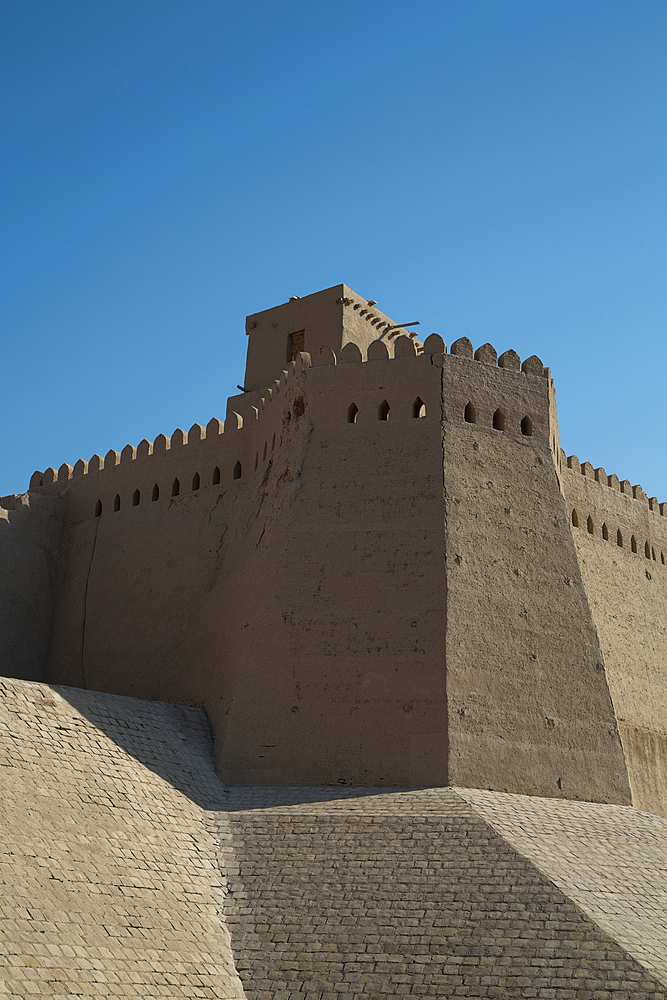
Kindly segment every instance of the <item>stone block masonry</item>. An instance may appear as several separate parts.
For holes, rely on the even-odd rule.
[[[204,713],[197,709],[17,680],[0,681],[0,777],[3,808],[0,829],[0,997],[145,997],[274,1000],[420,996],[583,1000],[667,1000],[667,931],[663,914],[667,883],[667,821],[629,808],[452,789],[226,788],[215,774],[210,733]]]
[[[203,711],[26,682],[0,680],[0,772],[2,812],[0,835],[0,997],[116,997],[221,998],[239,1000],[244,994],[233,964],[228,935],[221,918],[224,884],[217,862],[216,845],[205,824],[202,805],[219,805],[224,790],[213,769],[209,731]]]
[[[232,789],[228,807],[236,811],[220,818],[229,878],[227,913],[237,964],[249,1000],[422,996],[564,1000],[633,1000],[667,997],[666,978],[658,979],[597,925],[541,871],[488,825],[476,810],[451,789],[380,792],[376,790],[260,789]],[[564,815],[575,804],[558,803]],[[656,833],[665,845],[664,823]],[[528,797],[514,796],[525,807]],[[576,804],[585,813],[587,804]]]
[[[667,820],[632,808],[590,803],[568,803],[564,809],[557,800],[473,790],[457,789],[459,795],[472,805],[476,812],[519,852],[530,860],[609,934],[665,984],[667,978]]]

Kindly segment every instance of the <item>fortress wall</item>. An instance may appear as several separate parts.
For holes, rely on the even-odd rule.
[[[0,674],[34,680],[44,679],[45,675],[52,620],[54,594],[58,575],[65,503],[61,498],[25,494],[0,499]]]
[[[365,363],[347,350],[338,365],[330,348],[290,364],[275,385],[238,416],[184,433],[107,456],[100,471],[61,469],[46,492],[65,484],[68,510],[64,579],[58,597],[49,664],[50,679],[141,696],[205,703],[216,728],[218,762],[229,781],[391,783],[454,780],[516,791],[626,801],[627,783],[596,636],[581,582],[558,477],[562,474],[552,382],[538,358],[521,362],[510,351],[497,362],[494,348],[458,341],[448,356],[435,334],[418,356],[409,338],[398,338],[394,360],[376,341]],[[446,534],[448,586],[444,582],[442,530]],[[443,477],[447,501],[444,529],[440,518]],[[335,678],[321,667],[335,656]],[[169,495],[174,477],[182,484],[178,497]],[[160,500],[149,500],[153,483],[160,484]],[[209,485],[212,469],[220,469],[221,483]],[[445,672],[454,688],[447,707]],[[386,734],[367,747],[371,730]],[[416,652],[417,673],[405,666]],[[101,498],[103,514],[89,516]],[[410,645],[414,627],[425,634]],[[201,488],[188,489],[196,472]],[[584,667],[572,679],[573,662]]]
[[[447,669],[450,758],[450,783],[504,790],[513,787],[523,793],[629,803],[628,780],[598,640],[583,586],[554,463],[555,410],[549,378],[465,362],[450,356],[443,358],[444,423],[443,432],[447,582]],[[504,398],[515,414],[502,431],[493,428],[492,414]],[[518,424],[521,412],[531,417],[532,435],[523,435]],[[462,420],[467,403],[474,405],[476,423]]]
[[[657,502],[657,498],[648,498],[639,485],[632,486],[628,480],[620,481],[616,475],[608,475],[603,468],[594,469],[590,463],[581,464],[576,456],[563,457],[562,482],[572,525],[580,527],[596,538],[600,538],[621,549],[627,549],[665,567],[667,557],[667,504]]]
[[[179,649],[195,606],[202,600],[216,573],[219,547],[229,524],[234,491],[211,487],[196,494],[84,521],[68,529],[64,558],[64,578],[57,597],[47,679],[56,682],[147,698],[192,699],[192,694],[179,688]]]
[[[441,503],[439,373],[425,358],[311,367],[304,377],[305,414],[300,421],[292,421],[283,444],[290,465],[275,470],[274,496],[267,502],[249,536],[238,593],[243,602],[237,688],[224,716],[213,717],[220,772],[231,782],[301,784],[316,779],[325,783],[358,784],[444,782],[447,770],[444,646],[444,590]],[[418,389],[427,407],[426,419],[414,419],[411,410]],[[385,400],[390,405],[389,420],[378,420],[378,410]],[[358,406],[357,422],[348,424],[348,406]]]
[[[245,455],[260,452],[259,468],[241,479],[167,500],[127,508],[69,526],[66,578],[59,595],[49,678],[153,698],[204,702],[217,729],[217,753],[222,772],[239,780],[382,782],[443,780],[446,773],[446,712],[444,702],[439,371],[425,357],[400,360],[315,368],[290,378],[258,421],[222,438],[237,444],[245,439]],[[125,473],[127,493],[149,457],[112,467],[113,491]],[[261,462],[265,419],[279,421],[275,452]],[[416,385],[429,414],[424,420],[412,418]],[[347,408],[354,399],[360,410],[357,424],[347,423]],[[389,421],[378,421],[378,408],[386,396],[391,408]],[[69,501],[87,478],[70,481]],[[190,445],[178,449],[180,468]],[[173,448],[159,462],[175,461]],[[90,488],[86,510],[97,491]]]
[[[578,554],[583,579],[604,654],[607,674],[626,757],[634,805],[667,816],[667,629],[664,624],[667,604],[667,566],[663,565],[662,556],[667,557],[667,521],[662,513],[666,508],[652,500],[652,507],[639,487],[631,488],[626,481],[621,493],[616,476],[608,477],[599,469],[597,480],[591,466],[581,466],[573,456],[564,472],[563,484],[569,513],[577,512],[578,527],[571,528]],[[635,536],[637,552],[632,552],[631,539]],[[608,540],[602,537],[603,524],[607,527]],[[623,545],[618,546],[617,533],[620,529]]]
[[[199,710],[4,679],[0,681],[0,739],[3,779],[3,821],[0,830],[0,993],[4,996],[188,997],[201,996],[243,1000],[244,993],[235,968],[223,912],[226,884],[221,872],[216,841],[205,822],[203,809],[222,808],[225,790],[213,770],[209,731],[204,714]]]
[[[306,416],[312,423],[312,434],[299,461],[298,490],[271,531],[284,531],[281,553],[259,548],[252,561],[268,556],[261,571],[253,571],[248,598],[272,612],[266,635],[249,629],[240,648],[245,663],[239,674],[251,681],[226,712],[225,730],[217,728],[220,767],[241,749],[235,771],[221,771],[231,783],[283,782],[287,773],[296,784],[309,781],[309,745],[321,760],[349,761],[349,768],[330,769],[326,781],[391,783],[445,780],[444,760],[453,728],[462,727],[459,715],[445,717],[449,664],[444,664],[444,634],[479,630],[479,649],[498,645],[498,628],[505,633],[503,654],[515,660],[524,654],[524,628],[512,629],[479,615],[478,608],[463,605],[447,620],[444,607],[441,435],[465,427],[466,386],[476,379],[474,398],[479,422],[490,426],[499,407],[504,418],[505,464],[499,473],[509,491],[515,492],[517,469],[534,478],[534,448],[528,470],[520,464],[526,447],[521,421],[531,415],[550,479],[551,505],[557,506],[569,568],[576,574],[576,559],[550,454],[549,382],[540,363],[538,376],[502,369],[460,356],[429,355],[424,355],[310,368],[306,375]],[[458,743],[469,783],[492,780],[524,791],[549,787],[547,794],[588,793],[628,801],[627,778],[604,677],[588,678],[572,695],[550,692],[549,664],[533,675],[548,690],[539,697],[558,713],[560,732],[554,736],[532,689],[518,682],[511,689],[503,724],[519,720],[513,770],[505,775],[497,744],[491,746],[492,764],[487,767],[478,718],[465,745]],[[264,690],[272,710],[257,728],[256,764],[248,754],[247,718],[258,710],[257,692]],[[576,614],[598,654],[590,613],[580,589],[563,618]],[[537,545],[523,561],[540,560],[543,574],[553,524],[547,513]],[[531,520],[530,496],[506,527],[521,547],[524,527]],[[483,732],[505,690],[488,676]],[[558,663],[559,681],[571,683],[567,658],[580,640],[574,639]],[[363,754],[372,762],[384,760],[383,771],[358,772],[354,761]],[[568,712],[590,685],[593,695],[588,704],[573,709],[577,721],[570,727]],[[426,420],[415,420],[412,415],[417,395],[426,405]],[[378,411],[384,400],[390,405],[389,420],[378,421]],[[347,406],[358,407],[355,424],[346,424]],[[607,742],[611,743],[612,768],[604,769]],[[404,639],[418,629],[413,652]],[[556,783],[567,767],[568,790]],[[547,596],[539,614],[551,615]],[[367,729],[378,735],[368,748]],[[392,668],[397,676],[391,688],[387,684]],[[577,755],[577,740],[582,736],[583,750]],[[484,672],[486,651],[477,664]],[[485,539],[476,539],[487,554]],[[592,761],[591,745],[600,758]]]
[[[197,424],[185,444],[182,432],[161,440],[161,449],[125,449],[118,464],[106,458],[102,470],[66,480],[68,526],[63,555],[63,581],[58,593],[49,664],[49,680],[151,698],[201,700],[196,669],[182,687],[179,680],[184,668],[177,655],[193,613],[219,575],[227,579],[242,547],[247,514],[252,520],[255,497],[280,441],[286,385],[297,369],[293,363],[282,379],[269,390],[260,417],[255,410],[228,421],[223,434],[218,420],[210,420],[204,439]],[[159,500],[151,500],[154,484],[159,485]],[[91,516],[101,498],[102,516]],[[218,648],[209,651],[215,661],[223,654]],[[192,489],[194,475],[200,476],[200,489]],[[171,496],[174,480],[179,482],[179,495]],[[139,504],[132,506],[134,490],[139,490]],[[114,496],[120,497],[120,510],[114,511]],[[235,478],[235,463],[240,463],[240,478]]]
[[[407,337],[397,343],[403,354],[391,359],[336,363],[331,350],[291,365],[255,412],[250,405],[242,427],[150,455],[125,450],[125,461],[66,481],[69,510],[89,515],[79,522],[70,512],[64,579],[58,598],[48,676],[53,680],[148,697],[205,704],[215,728],[218,765],[229,782],[270,783],[416,784],[449,780],[525,792],[626,801],[628,793],[620,747],[595,637],[553,464],[557,441],[550,378],[538,359],[504,358],[506,369],[496,367],[494,349],[484,344],[473,361],[471,344],[458,341],[447,356],[435,336],[418,356]],[[226,474],[219,484],[154,502],[142,500],[159,474],[167,485],[176,474],[182,482],[215,462]],[[107,474],[103,516],[89,516]],[[121,490],[121,510],[108,513],[109,497]],[[125,503],[134,488],[142,490],[138,507]],[[474,425],[463,419],[468,403],[475,407]],[[233,462],[241,460],[242,477],[234,481]],[[443,526],[443,476],[448,503]],[[455,685],[448,704],[445,678]],[[500,413],[504,430],[492,429]],[[449,582],[445,586],[445,536]]]

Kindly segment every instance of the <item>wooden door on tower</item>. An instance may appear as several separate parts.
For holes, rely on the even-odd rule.
[[[289,353],[288,362],[296,359],[297,355],[305,350],[305,329],[297,332],[290,334],[289,341]]]

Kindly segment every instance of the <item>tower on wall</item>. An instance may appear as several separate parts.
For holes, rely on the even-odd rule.
[[[204,704],[214,727],[218,770],[230,784],[457,785],[627,804],[632,794],[603,652],[575,546],[550,373],[536,357],[525,360],[459,339],[448,350],[436,334],[423,342],[343,284],[247,317],[248,355],[243,392],[229,400],[224,424],[218,420],[33,476],[31,487],[59,524],[55,561],[41,567],[49,640],[31,652],[35,673],[51,681],[153,699]],[[31,644],[28,613],[10,627]],[[8,529],[20,534],[20,518],[9,510]]]

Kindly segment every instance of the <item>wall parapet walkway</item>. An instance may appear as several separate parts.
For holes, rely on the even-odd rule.
[[[614,474],[607,474],[603,467],[595,468],[588,462],[580,463],[576,455],[567,456],[561,451],[562,483],[572,527],[585,531],[590,535],[612,543],[618,547],[664,565],[667,552],[667,503],[659,503],[656,497],[648,497],[640,485],[632,485],[629,480],[621,480]]]
[[[447,353],[446,345],[438,334],[431,334],[422,345],[403,333],[396,337],[394,358],[390,358],[385,341],[379,338],[370,344],[365,359],[358,346],[350,342],[344,347],[339,360],[330,348],[322,348],[313,358],[305,352],[300,353],[295,361],[290,362],[282,374],[272,385],[256,391],[259,398],[259,407],[249,406],[243,414],[233,410],[224,422],[212,417],[206,426],[196,423],[187,432],[178,428],[169,436],[161,434],[153,441],[144,439],[136,446],[127,444],[120,452],[111,448],[104,456],[95,453],[89,461],[80,459],[73,464],[63,463],[58,469],[50,467],[43,471],[35,471],[30,480],[30,491],[62,491],[74,480],[136,462],[154,455],[158,455],[241,429],[248,420],[260,420],[272,401],[297,374],[311,366],[331,365],[379,360],[400,360],[404,358]],[[551,374],[536,355],[521,362],[515,351],[507,351],[499,357],[492,345],[486,343],[474,352],[472,343],[465,337],[453,342],[449,352],[451,356],[526,374],[549,378]]]

